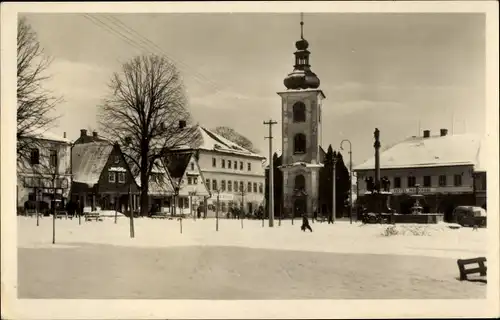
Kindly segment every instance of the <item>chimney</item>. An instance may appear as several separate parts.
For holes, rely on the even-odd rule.
[[[79,130],[81,131],[81,135],[79,136],[83,137],[87,136],[87,130],[83,129]]]
[[[448,129],[440,129],[440,136],[446,136],[448,132]]]
[[[184,120],[179,120],[179,128],[182,129],[186,127],[186,121]]]
[[[67,138],[67,136],[66,132],[63,132],[63,138]]]
[[[430,136],[430,130],[424,130],[423,133],[423,137],[425,138],[429,138]]]
[[[96,138],[98,138],[98,133],[94,131],[93,133],[93,137]]]

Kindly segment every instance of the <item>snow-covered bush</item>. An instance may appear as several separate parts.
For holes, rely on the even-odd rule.
[[[400,234],[395,225],[391,225],[384,229],[383,233],[381,234],[384,236],[392,236]]]
[[[409,235],[416,236],[430,236],[431,234],[427,226],[411,225],[401,225],[397,226],[395,225],[391,225],[384,229],[382,233],[382,236],[387,236],[385,237],[392,236],[400,235],[405,236]]]

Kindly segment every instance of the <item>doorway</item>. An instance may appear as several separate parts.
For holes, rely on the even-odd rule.
[[[299,197],[301,198],[296,198],[294,202],[294,217],[299,217],[306,213],[307,207],[307,198],[305,197]]]

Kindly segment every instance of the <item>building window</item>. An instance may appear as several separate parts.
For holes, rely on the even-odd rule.
[[[238,192],[238,185],[237,181],[234,181],[234,191],[237,192]]]
[[[213,179],[215,180],[212,180],[212,189],[215,191],[217,191],[217,180]]]
[[[236,161],[234,161],[234,169],[236,170],[238,167],[238,162]]]
[[[225,160],[223,159],[221,159],[221,167],[224,168],[225,168]]]
[[[304,190],[305,188],[305,177],[302,175],[298,175],[295,177],[294,186],[295,190]]]
[[[306,137],[304,134],[300,133],[298,134],[296,134],[294,138],[294,154],[301,154],[306,152]]]
[[[244,162],[240,161],[240,170],[243,170],[243,163]]]
[[[211,189],[210,186],[211,188],[210,179],[206,179],[206,187],[209,191]]]
[[[293,106],[293,122],[305,122],[306,120],[306,108],[304,103],[299,101],[300,102],[296,102]]]
[[[250,171],[251,171],[251,163],[247,163],[247,170]]]
[[[431,187],[431,176],[424,176],[423,179],[423,186],[426,187]]]
[[[239,188],[240,192],[244,192],[244,186],[242,181],[240,181],[239,184]]]
[[[190,164],[191,168],[191,171],[194,171],[195,169],[195,164],[193,163]]]
[[[36,165],[40,163],[39,159],[40,157],[39,149],[37,148],[33,148],[31,151],[30,155],[31,165]]]
[[[221,191],[225,191],[226,189],[226,182],[227,181],[223,180],[221,182]]]
[[[253,183],[253,192],[256,193],[258,192],[257,185],[257,183]]]
[[[183,198],[184,202],[183,200],[183,207],[185,208],[189,208],[189,199],[187,198]]]
[[[455,175],[454,176],[454,186],[461,186],[462,184],[462,176],[458,174],[457,174]]]
[[[193,184],[196,185],[198,184],[197,177],[194,177],[193,180]]]
[[[232,189],[232,181],[228,180],[230,181],[227,181],[227,187],[228,191],[230,191],[231,193]],[[229,161],[228,163],[230,163]]]
[[[228,160],[228,169],[232,169],[232,161],[230,160]]]
[[[212,158],[212,166],[215,167],[216,167],[216,158]]]
[[[191,185],[192,184],[192,180],[191,177],[188,177],[187,180],[188,185]]]
[[[252,183],[250,182],[248,182],[247,187],[247,192],[252,192]]]
[[[263,185],[261,182],[259,185],[259,193],[263,194],[261,193],[263,193]]]
[[[445,175],[440,175],[439,178],[439,186],[441,186],[442,187],[447,185],[447,176]]]
[[[401,178],[399,177],[395,177],[394,180],[394,188],[401,188]]]
[[[50,166],[52,167],[56,167],[57,165],[57,150],[50,150]]]
[[[116,179],[116,173],[114,172],[109,172],[109,182],[111,183],[115,183]]]
[[[123,172],[119,172],[118,175],[118,182],[121,183],[125,183],[125,173]]]
[[[413,176],[409,176],[407,179],[407,183],[409,188],[414,187],[415,187],[416,183],[416,178]]]
[[[119,164],[120,162],[120,157],[119,155],[115,155],[113,159],[113,160],[115,164]]]

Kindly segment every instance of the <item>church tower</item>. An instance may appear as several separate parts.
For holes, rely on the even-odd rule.
[[[287,214],[292,214],[297,217],[304,213],[311,216],[318,208],[319,169],[324,166],[320,161],[321,121],[321,109],[322,101],[325,97],[324,93],[319,89],[320,81],[316,74],[311,71],[309,60],[308,42],[303,37],[303,19],[301,19],[301,38],[296,42],[295,61],[294,70],[284,80],[284,84],[287,90],[282,92],[278,92],[282,100],[282,164],[280,168],[283,173],[283,208]]]

